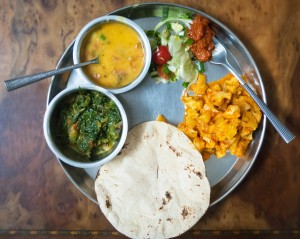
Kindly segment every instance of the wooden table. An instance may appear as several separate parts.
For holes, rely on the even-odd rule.
[[[29,238],[35,237],[68,238],[74,235],[83,235],[88,237],[123,238],[109,223],[96,205],[84,196],[70,181],[47,146],[43,136],[42,123],[46,105],[46,100],[50,79],[8,93],[4,87],[4,80],[18,76],[30,74],[55,68],[58,60],[63,52],[73,40],[81,29],[88,21],[122,7],[143,1],[107,1],[55,1],[35,1],[3,0],[0,4],[0,121],[0,237],[11,235],[11,238]],[[243,182],[224,200],[209,209],[205,215],[191,230],[179,238],[190,238],[200,236],[204,238],[251,238],[255,236],[281,238],[300,237],[300,86],[299,82],[300,74],[299,48],[300,34],[300,5],[298,0],[275,0],[271,1],[249,0],[238,1],[234,0],[204,0],[200,1],[184,0],[169,0],[170,4],[174,2],[201,10],[221,21],[237,34],[251,53],[259,68],[264,82],[269,106],[274,112],[296,135],[296,139],[287,145],[269,124],[268,125],[263,146],[253,167]]]

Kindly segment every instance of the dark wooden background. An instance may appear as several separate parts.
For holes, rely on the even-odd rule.
[[[0,0],[0,185],[0,236],[14,238],[30,238],[34,236],[42,238],[69,238],[77,235],[89,237],[124,238],[110,224],[102,214],[97,205],[87,199],[69,180],[47,146],[43,136],[42,123],[46,105],[46,100],[50,79],[7,93],[3,83],[6,79],[53,69],[61,55],[88,21],[122,7],[144,1],[128,1],[40,0]],[[176,3],[192,7],[204,11],[225,24],[236,33],[250,51],[260,70],[265,86],[269,106],[290,129],[296,134],[297,138],[289,144],[285,144],[272,127],[268,125],[262,149],[252,169],[243,182],[224,200],[209,209],[205,215],[191,230],[179,238],[188,238],[202,236],[202,238],[251,238],[261,234],[261,238],[269,237],[280,238],[300,237],[300,103],[300,68],[299,53],[300,5],[298,0],[225,0],[221,1],[213,0],[194,1],[190,0],[170,0],[165,2]]]

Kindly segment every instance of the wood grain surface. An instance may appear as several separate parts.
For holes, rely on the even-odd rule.
[[[103,1],[65,0],[1,0],[0,5],[0,181],[0,236],[14,238],[46,238],[67,238],[75,236],[115,238],[126,238],[117,232],[102,214],[98,206],[85,197],[70,181],[47,146],[43,135],[42,124],[50,79],[7,93],[3,83],[8,78],[54,69],[60,56],[74,39],[82,27],[89,21],[119,8],[148,1],[110,0]],[[240,38],[251,53],[258,66],[264,82],[269,107],[296,134],[296,139],[289,144],[285,144],[272,127],[268,125],[264,142],[256,162],[244,181],[225,199],[209,209],[205,215],[191,230],[179,238],[199,237],[208,238],[251,238],[255,236],[283,238],[300,237],[300,80],[299,42],[300,38],[300,5],[298,0],[225,0],[221,1],[213,0],[194,1],[190,0],[170,0],[165,2],[181,4],[203,11],[225,24]]]

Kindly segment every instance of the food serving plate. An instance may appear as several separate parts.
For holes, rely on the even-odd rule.
[[[210,19],[212,28],[229,51],[229,60],[236,68],[240,69],[240,73],[246,76],[249,82],[255,89],[258,95],[266,102],[265,92],[262,80],[256,65],[250,54],[240,40],[228,28],[218,21],[205,13],[191,8],[175,4],[153,3],[146,3],[144,4],[138,4],[119,9],[109,14],[124,16],[134,21],[144,30],[152,30],[163,18],[181,15],[183,14],[192,16],[196,14],[200,14]],[[135,88],[128,92],[116,95],[124,107],[128,117],[129,129],[143,122],[148,121],[155,120],[159,114],[163,114],[168,120],[172,124],[176,126],[183,120],[184,114],[184,106],[180,99],[183,90],[182,81],[177,81],[176,83],[158,84],[147,75],[145,79]],[[258,128],[254,133],[254,138],[243,157],[237,157],[228,153],[223,158],[217,159],[214,155],[205,161],[206,168],[206,172],[211,188],[211,198],[210,205],[214,205],[230,193],[242,180],[246,176],[253,164],[260,150],[264,136],[266,124],[266,117],[264,116]],[[81,192],[94,202],[97,203],[96,195],[94,189],[94,180],[100,168],[83,169],[70,166],[59,160],[62,167],[70,179],[78,188]],[[76,71],[71,71],[73,72],[53,77],[49,88],[47,103],[48,105],[54,96],[67,87],[79,85],[87,82],[80,78]],[[229,73],[226,69],[221,66],[210,64],[208,61],[205,65],[205,73],[208,82],[214,81]],[[74,41],[66,50],[59,61],[57,67],[58,68],[73,64],[72,53]]]

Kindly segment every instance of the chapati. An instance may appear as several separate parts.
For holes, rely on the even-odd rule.
[[[205,171],[205,166],[201,154],[197,151],[188,137],[174,126],[163,122],[151,121],[140,124],[129,131],[124,147],[116,158],[101,167],[95,182],[95,189],[100,209],[114,227],[123,234],[132,238],[170,238],[180,235],[192,227],[203,215],[209,206],[210,194],[210,186]]]

